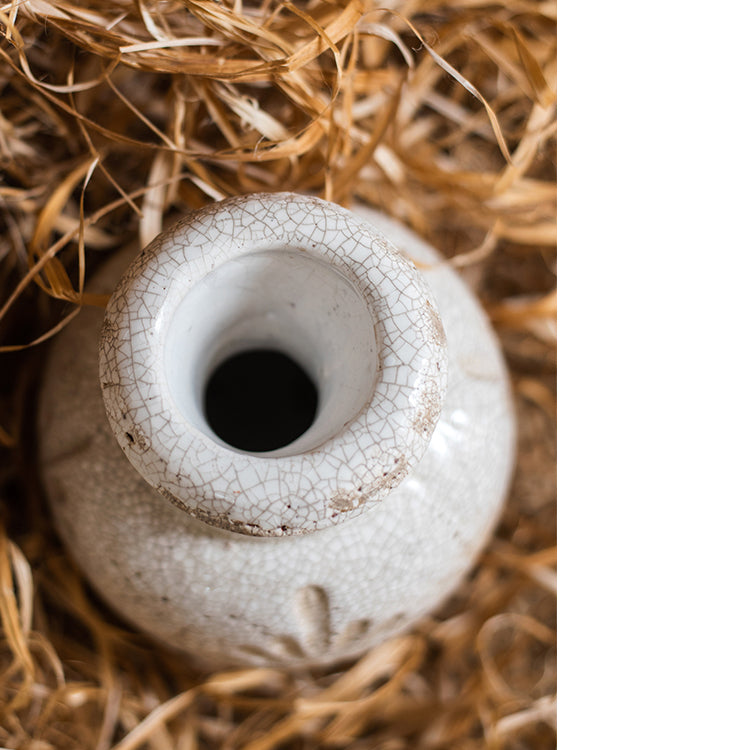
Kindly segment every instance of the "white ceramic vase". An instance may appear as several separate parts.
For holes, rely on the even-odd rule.
[[[439,604],[469,570],[496,523],[511,472],[514,430],[508,379],[493,333],[472,293],[434,251],[409,230],[377,213],[360,207],[354,213],[312,197],[278,193],[229,199],[190,215],[157,238],[128,266],[104,315],[87,309],[60,335],[50,354],[40,409],[41,465],[57,528],[98,593],[121,615],[160,642],[188,653],[206,667],[265,663],[324,664],[351,657],[405,628]],[[122,254],[102,270],[93,286],[111,289],[129,259]]]

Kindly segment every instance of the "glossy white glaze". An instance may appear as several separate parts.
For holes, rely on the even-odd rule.
[[[381,500],[403,479],[424,454],[439,414],[446,381],[444,334],[431,295],[417,269],[351,212],[311,197],[283,193],[236,198],[210,205],[160,235],[133,263],[109,302],[102,335],[100,370],[105,405],[113,431],[127,457],[145,479],[178,506],[207,523],[246,534],[282,536],[319,530],[361,514]],[[220,355],[252,347],[256,333],[265,341],[274,338],[279,349],[300,353],[312,373],[318,373],[324,404],[308,433],[272,456],[241,452],[218,440],[200,415],[202,388],[210,368]],[[355,389],[340,400],[332,388],[349,379],[342,371],[332,378],[324,373],[334,366],[351,368]],[[345,331],[354,311],[358,314],[353,331]],[[302,309],[289,307],[298,298]]]
[[[135,462],[172,467],[174,444],[185,457],[196,440],[210,451],[212,491],[199,481],[200,460],[190,459],[190,481],[154,470],[146,477],[174,502],[169,504],[128,463],[109,429],[97,378],[97,336],[102,314],[87,309],[61,335],[51,354],[40,414],[41,460],[57,527],[77,561],[109,605],[153,637],[213,667],[247,663],[325,663],[356,654],[405,627],[440,603],[468,571],[496,522],[511,473],[514,431],[509,383],[493,334],[473,295],[434,251],[404,227],[368,209],[356,209],[365,225],[349,213],[313,199],[284,195],[242,202],[244,227],[253,226],[249,216],[265,210],[264,217],[294,216],[291,233],[307,228],[308,236],[280,242],[278,231],[256,252],[279,254],[285,272],[267,271],[280,286],[277,294],[259,290],[252,304],[279,312],[308,293],[303,278],[310,271],[329,293],[303,301],[305,314],[274,326],[243,328],[242,294],[230,292],[217,303],[219,314],[200,316],[211,296],[192,283],[190,257],[172,267],[168,276],[184,274],[167,316],[152,294],[161,238],[130,270],[120,289],[139,284],[139,269],[149,269],[140,302],[117,296],[109,309],[143,309],[143,299],[149,303],[147,332],[202,330],[183,351],[165,335],[157,349],[158,366],[127,365],[133,325],[109,322],[103,330],[102,385],[120,442]],[[196,395],[215,361],[258,341],[278,343],[307,365],[322,393],[318,430],[302,436],[294,450],[252,456],[230,449],[203,424]],[[142,385],[160,371],[162,407],[169,398],[170,424],[152,415],[144,424],[137,414],[158,392]],[[245,246],[226,262],[241,262],[227,277],[235,289],[257,281],[260,267],[245,266],[250,250]],[[222,271],[215,238],[203,228],[199,234],[213,239],[193,256],[207,278]],[[308,316],[333,310],[337,298],[351,323],[334,334]],[[346,365],[356,373],[353,395],[344,408],[333,398]],[[111,289],[128,260],[120,256],[101,272],[95,285]],[[253,492],[246,492],[237,472],[221,463],[231,453],[253,472]],[[322,211],[330,237],[309,240],[316,224],[299,213]],[[291,472],[315,453],[318,489],[310,487],[308,474]],[[442,330],[431,308],[433,295],[447,338],[447,359],[441,362]],[[154,438],[165,431],[178,442],[154,449]],[[374,482],[374,468],[388,480],[371,493],[363,489]],[[341,257],[362,251],[354,272]],[[227,215],[213,206],[204,221],[220,216],[226,229]],[[372,318],[374,337],[366,335],[366,310]],[[339,374],[325,375],[328,357]],[[218,509],[210,500],[217,491],[223,498]],[[416,274],[411,259],[428,268]],[[374,225],[398,248],[398,256]],[[301,245],[312,259],[300,260]],[[414,357],[412,349],[433,354]]]

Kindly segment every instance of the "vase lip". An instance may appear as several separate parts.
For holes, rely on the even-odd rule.
[[[286,193],[238,196],[202,208],[165,231],[140,253],[121,280],[108,303],[100,341],[100,378],[106,414],[119,445],[142,477],[182,510],[211,525],[253,536],[282,536],[313,532],[359,515],[379,503],[403,480],[424,454],[440,415],[447,382],[445,336],[433,297],[417,267],[373,226],[342,207],[315,197]],[[258,253],[272,253],[278,249],[300,251],[326,263],[344,276],[362,295],[372,318],[378,350],[374,388],[366,404],[337,434],[310,450],[295,455],[267,456],[242,452],[203,432],[183,418],[166,382],[164,355],[169,324],[178,306],[190,289],[222,264]]]

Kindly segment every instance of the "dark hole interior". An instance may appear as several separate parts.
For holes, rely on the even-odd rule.
[[[220,364],[210,376],[204,392],[204,412],[209,425],[216,435],[235,448],[252,452],[271,451],[288,445],[307,430],[314,421],[318,400],[317,388],[305,371],[292,359],[281,351],[262,349],[237,353]]]

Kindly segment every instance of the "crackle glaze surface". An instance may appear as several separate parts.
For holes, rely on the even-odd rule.
[[[184,650],[209,667],[274,662],[293,664],[324,663],[354,655],[406,627],[440,603],[467,572],[496,523],[512,467],[514,429],[509,382],[491,330],[470,291],[424,242],[400,225],[366,208],[356,213],[385,234],[405,257],[389,261],[391,273],[414,275],[411,259],[428,268],[421,273],[431,293],[420,301],[406,300],[402,312],[420,331],[417,344],[440,349],[440,335],[428,302],[433,296],[447,339],[447,358],[442,368],[431,370],[433,396],[448,372],[442,411],[428,444],[417,429],[408,450],[411,468],[387,494],[380,494],[365,511],[339,522],[330,513],[330,497],[310,504],[310,515],[298,514],[288,518],[312,533],[278,536],[248,536],[204,523],[165,499],[132,468],[109,429],[98,381],[98,335],[102,322],[101,311],[86,310],[63,332],[51,352],[40,412],[40,452],[45,481],[57,526],[75,558],[102,597],[124,617],[163,643]],[[121,254],[97,276],[93,289],[111,289],[130,259]],[[272,530],[284,514],[263,521]],[[422,376],[406,386],[419,390]],[[415,424],[414,412],[402,424]]]
[[[307,196],[277,194],[235,198],[208,206],[159,236],[133,263],[110,301],[103,329],[100,364],[105,407],[121,448],[142,476],[175,504],[203,521],[242,533],[279,536],[318,530],[360,514],[385,497],[422,457],[434,428],[445,387],[444,332],[427,287],[412,263],[391,250],[385,239],[343,208]],[[369,307],[378,347],[377,373],[369,403],[322,446],[282,458],[248,454],[233,449],[183,419],[170,390],[163,357],[171,330],[170,321],[191,288],[207,280],[216,269],[248,255],[303,252],[331,265],[357,288]],[[212,316],[211,306],[196,315]]]

